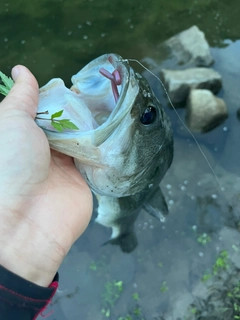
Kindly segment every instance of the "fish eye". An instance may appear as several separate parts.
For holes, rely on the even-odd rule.
[[[141,114],[140,120],[143,125],[147,125],[152,124],[155,120],[157,116],[156,108],[152,106],[148,106],[150,107],[147,107],[142,115]]]

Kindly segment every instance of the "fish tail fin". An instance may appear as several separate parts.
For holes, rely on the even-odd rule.
[[[114,239],[110,239],[109,242],[110,243],[114,245],[119,245],[122,251],[128,253],[132,252],[136,247],[138,243],[136,235],[134,231],[121,235],[120,237]]]
[[[132,231],[131,232],[124,234],[121,235],[116,238],[111,238],[106,242],[101,245],[105,245],[110,244],[120,246],[122,252],[129,253],[133,251],[136,247],[138,244],[137,238],[135,233],[136,232]]]

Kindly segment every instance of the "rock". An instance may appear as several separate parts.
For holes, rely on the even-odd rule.
[[[214,96],[209,90],[201,89],[193,89],[190,93],[187,106],[186,115],[186,122],[190,130],[197,132],[206,132],[212,129],[218,125],[225,120],[228,116],[227,108],[225,102],[221,99]]]
[[[220,89],[222,85],[222,80],[221,75],[217,72],[211,69],[205,68],[191,68],[184,70],[171,70],[163,69],[161,72],[161,76],[165,85],[169,95],[173,103],[179,103],[183,102],[187,100],[190,89],[210,89],[213,93],[217,93]]]
[[[177,59],[180,64],[187,63],[196,66],[208,66],[213,63],[213,59],[210,53],[210,49],[203,32],[201,32],[197,26],[192,26],[192,27],[174,36],[164,43],[171,49],[172,53]]]

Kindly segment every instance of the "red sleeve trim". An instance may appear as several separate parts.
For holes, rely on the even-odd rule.
[[[53,312],[54,311],[50,311],[48,314],[44,315],[43,314],[43,313],[47,307],[50,303],[58,288],[58,283],[57,281],[53,281],[49,287],[50,288],[54,288],[54,291],[53,291],[51,296],[50,297],[46,302],[45,306],[43,306],[43,307],[33,319],[33,320],[37,320],[35,319],[40,315],[44,318],[46,318],[52,314]]]
[[[17,275],[6,269],[0,265],[0,310],[1,318],[5,319],[14,320],[30,320],[36,319],[38,315],[43,313],[48,305],[51,301],[58,287],[58,274],[56,274],[54,278],[52,283],[47,287],[43,287],[24,279]],[[43,316],[45,317],[49,315]]]

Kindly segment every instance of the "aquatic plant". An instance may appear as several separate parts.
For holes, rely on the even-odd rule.
[[[134,307],[136,308],[125,316],[122,316],[117,319],[119,320],[145,320],[145,317],[144,319],[142,315],[141,308],[139,307]]]
[[[202,278],[202,280],[201,278],[202,282],[208,281],[212,276],[212,274],[210,273],[205,273]]]
[[[102,315],[103,313],[107,319],[108,317],[109,319],[111,312],[109,308],[106,308],[108,309],[102,308],[101,313],[102,311]]]
[[[137,301],[141,298],[139,298],[139,295],[136,291],[135,294],[134,292],[132,296],[133,300]]]
[[[204,282],[208,280],[214,275],[218,275],[221,271],[226,270],[229,268],[229,262],[228,253],[226,250],[222,250],[224,251],[221,251],[214,264],[212,267],[211,271],[207,272],[203,275],[202,280]]]
[[[240,319],[240,281],[236,282],[236,277],[239,277],[239,269],[237,274],[233,274],[228,277],[224,282],[219,282],[210,286],[209,289],[209,295],[204,299],[197,299],[194,303],[190,305],[189,314],[186,318],[186,320],[190,320],[203,319],[207,314],[210,319],[229,320]]]
[[[232,287],[234,288],[228,292],[227,291],[227,296],[229,299],[229,301],[233,306],[234,319],[240,319],[240,281],[239,281],[236,286]]]
[[[133,315],[140,316],[141,316],[141,310],[138,306],[138,308],[135,308],[133,312],[135,314]]]
[[[236,268],[231,262],[227,250],[224,250],[219,253],[211,269],[202,277],[202,281],[205,282],[211,278],[212,280],[207,286],[208,292],[206,298],[196,298],[193,304],[190,305],[189,309],[189,313],[185,320],[202,319],[207,314],[209,318],[229,320],[240,319],[240,283],[239,279],[240,273],[240,269]]]
[[[92,263],[91,261],[91,265],[90,263],[89,269],[93,271],[97,271],[97,264],[93,261]]]
[[[118,320],[133,320],[131,316],[129,315],[126,316],[118,318]]]
[[[105,255],[102,255],[100,258],[95,261],[92,261],[89,266],[89,269],[92,271],[96,271],[97,275],[102,275],[106,273],[107,271],[107,259]]]
[[[208,244],[211,240],[210,236],[205,233],[204,233],[197,238],[198,243],[203,244],[201,245],[205,245]]]
[[[169,287],[168,289],[166,281],[163,281],[161,286],[160,291],[163,293],[169,290]]]
[[[218,274],[220,271],[225,270],[229,268],[229,264],[228,253],[225,249],[224,251],[221,251],[219,257],[217,258],[215,263],[212,268],[213,272],[214,275]]]
[[[105,284],[105,287],[104,291],[102,295],[103,303],[102,313],[107,317],[110,317],[111,312],[111,308],[115,305],[116,302],[119,298],[120,297],[123,290],[123,282],[121,281],[109,281]]]
[[[191,308],[190,307],[190,311],[192,314],[196,314],[197,312],[197,308],[193,308],[195,307]]]

